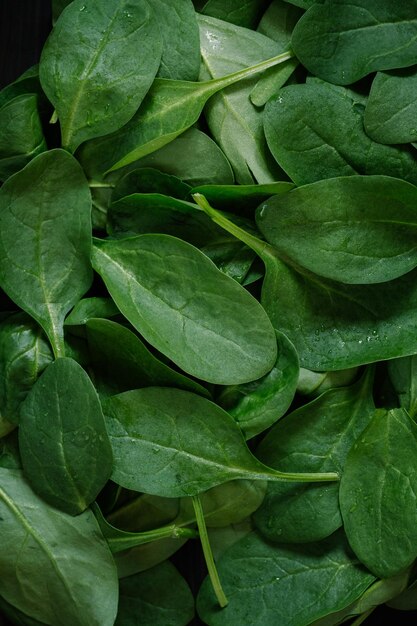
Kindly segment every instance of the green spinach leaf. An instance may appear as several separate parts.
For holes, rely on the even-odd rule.
[[[119,309],[147,341],[172,360],[186,372],[203,380],[219,384],[236,384],[259,378],[271,369],[276,359],[276,344],[274,332],[270,322],[259,303],[237,283],[219,271],[205,255],[189,244],[168,235],[144,235],[120,241],[96,241],[93,253],[93,264],[104,280]]]
[[[39,70],[42,87],[55,108],[61,124],[62,145],[72,152],[84,141],[115,131],[128,121],[134,114],[151,85],[158,70],[162,52],[162,42],[157,21],[148,3],[144,0],[103,0],[98,4],[93,0],[74,0],[60,16],[43,49]],[[126,55],[127,44],[132,52]]]
[[[40,327],[24,313],[17,313],[10,316],[0,324],[0,415],[13,424],[18,424],[21,405],[39,376],[51,362],[53,358],[50,347]]]
[[[108,547],[102,535],[92,512],[88,510],[76,517],[72,517],[49,506],[36,496],[25,481],[20,471],[0,468],[0,501],[2,548],[0,552],[0,592],[5,600],[34,619],[51,626],[58,624],[65,626],[112,626],[116,617],[118,598],[118,585],[115,565]],[[45,602],[45,598],[52,598],[52,602]]]
[[[324,79],[337,84],[349,84],[374,71],[406,67],[415,64],[417,48],[417,25],[415,0],[404,0],[400,3],[395,3],[390,0],[356,0],[354,5],[348,0],[325,0],[313,4],[297,23],[292,36],[292,47],[297,57],[309,71]]]
[[[374,579],[351,553],[343,535],[338,533],[322,542],[299,547],[291,545],[278,546],[268,543],[255,533],[251,533],[231,547],[219,561],[218,570],[230,604],[219,612],[208,579],[203,582],[197,601],[197,608],[200,615],[209,626],[240,626],[245,623],[254,626],[275,626],[278,618],[282,624],[294,626],[308,626],[312,621],[348,605],[362,594]]]
[[[373,573],[382,578],[386,578],[400,573],[417,558],[417,514],[416,509],[417,473],[417,426],[403,409],[396,409],[388,411],[380,409],[376,412],[374,417],[355,444],[347,458],[340,486],[340,504],[345,530],[352,548],[360,559]]]
[[[103,405],[114,456],[113,481],[128,489],[168,497],[192,496],[203,492],[216,485],[236,479],[271,480],[289,480],[324,481],[337,479],[336,473],[311,474],[285,474],[267,467],[258,461],[249,451],[239,428],[231,417],[219,407],[206,399],[186,391],[159,387],[149,387],[113,396],[105,401]]]
[[[90,258],[91,244],[91,200],[87,182],[79,165],[69,154],[62,150],[51,150],[36,157],[22,170],[6,181],[0,190],[0,286],[20,307],[35,318],[47,334],[56,356],[64,355],[63,336],[63,322],[66,314],[90,286],[92,278]]]
[[[112,453],[99,400],[95,389],[86,373],[77,362],[69,358],[60,358],[48,366],[26,398],[20,412],[21,417],[19,425],[19,445],[25,474],[35,491],[50,504],[72,515],[82,512],[94,500],[109,478],[112,470]]]

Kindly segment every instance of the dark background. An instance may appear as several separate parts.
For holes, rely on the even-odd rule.
[[[49,0],[0,0],[0,88],[11,82],[32,65],[38,62],[42,47],[51,28],[51,8]],[[198,589],[205,574],[204,560],[199,549],[197,542],[189,542],[173,559],[174,563],[186,578],[195,593]],[[383,622],[391,624],[398,623],[402,626],[417,625],[417,611],[395,611],[383,606],[377,609],[364,623],[368,626],[381,626]],[[9,622],[0,616],[0,626],[9,626]],[[191,626],[199,626],[203,623],[196,619]],[[282,623],[275,626],[287,626]],[[241,626],[251,626],[249,623]]]

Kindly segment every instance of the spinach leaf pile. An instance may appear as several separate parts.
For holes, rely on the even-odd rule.
[[[0,380],[0,610],[12,623],[29,626],[187,626],[197,614],[207,626],[335,626],[350,620],[359,625],[383,602],[399,609],[417,609],[417,0],[221,0],[54,0],[54,25],[38,63],[0,93]],[[209,576],[193,591],[195,575],[180,564],[185,543],[204,556]]]

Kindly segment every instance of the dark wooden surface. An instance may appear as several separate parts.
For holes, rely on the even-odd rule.
[[[32,65],[38,62],[43,44],[51,28],[51,8],[48,0],[0,0],[0,88],[11,82]],[[197,540],[187,544],[173,559],[175,564],[188,581],[195,594],[205,574],[205,566]],[[386,607],[380,607],[365,622],[367,626],[380,626],[384,624],[401,624],[401,626],[416,625],[417,621],[417,611],[407,612],[394,611]],[[0,626],[9,626],[8,622],[0,615]],[[199,626],[203,623],[196,619],[191,626]],[[288,626],[282,623],[275,626]],[[249,623],[240,626],[251,626]]]

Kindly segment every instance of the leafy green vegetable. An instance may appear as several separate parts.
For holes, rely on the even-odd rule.
[[[316,399],[293,412],[273,427],[255,450],[260,459],[269,466],[283,468],[287,471],[299,471],[302,467],[314,471],[336,471],[342,474],[347,454],[363,430],[370,421],[375,409],[372,397],[373,372],[369,371],[364,377],[351,387],[329,390]],[[316,541],[330,535],[342,525],[338,499],[338,484],[316,485],[275,483],[269,485],[264,502],[254,516],[257,527],[267,539],[282,542],[303,542]],[[309,432],[309,441],[305,441],[305,429]]]
[[[299,374],[298,357],[292,344],[283,334],[277,333],[278,358],[271,371],[261,379],[242,385],[238,385],[225,388],[217,400],[220,405],[224,408],[236,419],[246,438],[250,438],[269,428],[275,422],[287,411],[294,397]]]
[[[35,156],[46,150],[46,144],[38,111],[38,97],[34,94],[22,94],[6,103],[0,110],[0,180],[5,180],[10,176],[21,169]]]
[[[412,68],[398,72],[379,72],[373,81],[366,108],[364,120],[366,132],[376,141],[387,144],[406,143],[417,141],[417,128],[415,128],[416,108],[417,76],[416,68]]]
[[[122,579],[120,583],[120,593],[119,608],[115,626],[126,626],[132,624],[139,623],[144,626],[187,626],[194,615],[194,600],[191,592],[186,582],[172,564],[168,561],[146,572]]]
[[[403,0],[401,4],[386,0],[356,0],[354,5],[348,0],[325,0],[315,2],[299,21],[294,30],[292,40],[292,47],[297,57],[309,71],[324,79],[337,84],[349,84],[354,82],[373,71],[407,67],[414,64],[417,47],[417,24],[414,0]]]
[[[266,104],[264,121],[265,133],[269,148],[279,164],[298,186],[332,177],[360,174],[383,174],[404,179],[415,184],[417,180],[417,172],[415,160],[409,149],[396,146],[385,146],[375,142],[365,133],[363,116],[364,108],[356,94],[350,90],[341,87],[337,88],[325,82],[311,82],[306,84],[286,86]],[[333,120],[331,125],[327,124],[329,119]]]
[[[74,518],[47,505],[34,494],[19,471],[0,468],[0,498],[2,549],[0,553],[0,566],[2,573],[0,584],[0,592],[6,601],[35,619],[51,626],[58,623],[64,626],[112,626],[117,612],[118,590],[115,566],[109,549],[101,534],[92,512],[88,510]],[[54,598],[53,602],[44,602],[49,597]]]
[[[373,573],[382,578],[393,576],[399,573],[411,564],[417,556],[416,514],[415,499],[417,472],[416,464],[417,426],[402,408],[389,411],[381,410],[376,412],[374,417],[348,455],[340,485],[340,504],[345,529],[351,546],[359,558]]]
[[[110,292],[120,310],[149,342],[188,373],[207,381],[222,384],[235,384],[259,378],[271,369],[276,359],[276,344],[273,329],[269,320],[259,304],[239,285],[224,275],[201,253],[195,248],[178,239],[165,235],[144,235],[117,242],[96,241],[93,253],[93,266],[103,277]]]
[[[19,444],[25,474],[34,490],[50,504],[73,515],[82,512],[96,497],[110,476],[112,465],[112,453],[98,396],[88,376],[77,362],[69,358],[60,358],[48,366],[26,398],[20,412],[19,433]],[[75,398],[73,389],[78,390]]]
[[[355,176],[323,180],[294,190],[266,201],[257,213],[257,225],[265,237],[276,249],[282,258],[322,276],[345,283],[378,283],[390,281],[412,270],[417,264],[417,238],[414,231],[417,225],[417,188],[403,181],[388,177]]]
[[[16,313],[6,318],[0,325],[0,412],[3,417],[15,424],[19,421],[20,406],[43,370],[51,363],[52,359],[51,349],[40,327],[24,313]]]
[[[243,3],[239,0],[207,0],[199,10],[202,14],[217,18],[236,25],[251,28],[255,28],[261,13],[267,3],[266,0],[247,0]]]
[[[51,150],[35,158],[22,170],[6,181],[0,190],[0,286],[21,308],[34,317],[43,328],[51,343],[56,356],[63,356],[63,322],[66,314],[90,286],[92,278],[89,258],[91,247],[90,197],[87,182],[79,165],[70,155],[62,150]],[[71,212],[65,209],[71,205]]]
[[[284,624],[306,626],[316,619],[348,605],[362,594],[374,579],[351,553],[342,534],[338,533],[320,543],[307,545],[302,548],[290,545],[275,546],[262,540],[256,533],[251,533],[229,549],[219,561],[219,573],[229,601],[228,606],[220,612],[216,606],[208,581],[204,582],[198,597],[197,606],[199,614],[209,626],[239,626],[246,623],[256,626],[272,626],[277,623],[277,618]]]
[[[257,110],[249,99],[250,92],[256,82],[255,78],[230,87],[210,100],[205,110],[206,117],[210,130],[232,165],[236,180],[239,184],[268,183],[280,179],[280,169],[275,166],[267,149],[262,129],[262,112]],[[202,59],[202,79],[215,78],[233,72],[238,72],[243,67],[256,64],[267,58],[282,52],[282,48],[273,41],[262,35],[216,19],[199,16]],[[282,62],[292,57],[284,54]]]
[[[117,130],[132,117],[149,89],[158,70],[162,52],[162,42],[157,24],[153,17],[149,4],[144,0],[103,0],[98,4],[92,0],[74,0],[60,16],[43,49],[39,70],[42,87],[55,108],[61,124],[63,146],[73,152],[82,142]],[[126,56],[126,45],[133,51]]]
[[[113,480],[126,488],[167,497],[176,497],[196,495],[218,484],[237,479],[274,480],[289,480],[324,481],[337,479],[336,473],[307,474],[285,474],[267,467],[258,461],[247,448],[239,428],[230,416],[219,407],[204,398],[185,391],[159,387],[149,387],[120,394],[107,399],[103,405],[114,456]]]

